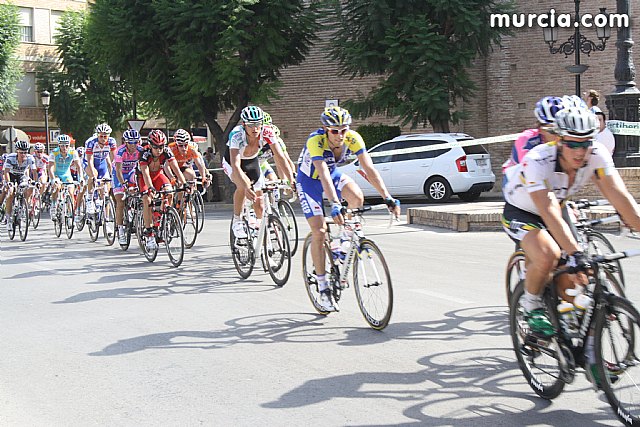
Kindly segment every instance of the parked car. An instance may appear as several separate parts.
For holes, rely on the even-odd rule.
[[[425,194],[431,202],[444,202],[455,194],[465,201],[476,201],[481,193],[491,190],[495,183],[495,176],[491,168],[490,155],[482,145],[469,145],[471,146],[445,148],[436,150],[402,154],[393,154],[372,158],[375,167],[379,172],[391,194],[395,196],[412,196]],[[469,135],[461,133],[426,133],[420,134],[403,135],[379,144],[368,150],[371,153],[382,153],[386,151],[473,140]],[[341,170],[355,180],[362,189],[366,197],[375,197],[379,194],[366,179],[357,160],[347,165],[341,166]]]

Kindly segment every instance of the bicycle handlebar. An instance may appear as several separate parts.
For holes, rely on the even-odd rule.
[[[584,199],[582,199],[577,201],[573,202],[576,208],[579,209],[585,209],[590,207],[601,206],[606,206],[610,204],[608,200],[604,199],[594,200],[596,201],[591,201]]]

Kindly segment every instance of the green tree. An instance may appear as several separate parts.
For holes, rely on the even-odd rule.
[[[9,4],[0,4],[0,115],[10,114],[16,111],[18,107],[16,95],[16,85],[21,79],[23,75],[19,62],[16,57],[16,51],[20,41],[20,36],[19,15],[18,8]]]
[[[93,47],[100,57],[100,62],[109,65],[134,86],[139,97],[175,125],[187,127],[194,123],[206,122],[215,138],[217,151],[221,152],[230,132],[239,119],[241,110],[250,102],[263,104],[274,98],[281,70],[288,66],[300,63],[304,58],[314,38],[319,6],[315,0],[96,0],[91,6],[89,33]],[[218,122],[219,115],[224,112],[233,112],[225,125]]]
[[[358,76],[380,76],[380,83],[367,95],[345,103],[356,116],[363,117],[379,114],[401,118],[403,126],[410,123],[412,128],[430,123],[436,131],[449,132],[449,122],[455,123],[465,116],[463,111],[454,111],[458,99],[468,101],[476,88],[470,76],[470,67],[474,58],[488,53],[508,30],[500,28],[490,28],[491,13],[513,13],[514,7],[513,0],[351,0],[347,2],[338,2],[337,9],[338,23],[332,58],[339,62],[343,75]]]
[[[55,39],[61,64],[47,65],[43,63],[38,70],[38,86],[51,91],[50,112],[60,126],[62,133],[72,133],[80,145],[92,134],[97,123],[108,122],[115,130],[124,127],[124,119],[130,110],[129,90],[120,83],[111,82],[108,70],[98,63],[86,36],[87,28],[87,13],[70,11],[65,13],[61,18],[59,31]]]

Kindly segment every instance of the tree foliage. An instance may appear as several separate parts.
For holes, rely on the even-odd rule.
[[[319,6],[315,1],[299,0],[97,0],[91,5],[90,24],[90,39],[103,64],[107,64],[138,89],[139,96],[175,125],[188,127],[193,123],[206,122],[215,137],[218,150],[222,149],[231,130],[238,121],[240,112],[249,102],[265,103],[274,98],[281,70],[288,66],[300,63],[304,58],[314,38]],[[219,113],[233,111],[227,124],[218,124]]]
[[[60,60],[59,64],[41,65],[38,71],[39,87],[49,90],[51,94],[50,112],[60,126],[62,133],[72,133],[77,140],[82,142],[92,134],[96,125],[101,122],[107,122],[115,129],[123,127],[125,117],[131,111],[130,91],[121,84],[111,82],[108,70],[99,64],[86,35],[87,27],[87,12],[65,12],[61,18],[59,31],[56,37],[57,50]]]
[[[20,37],[19,15],[18,8],[9,4],[0,4],[0,115],[13,113],[17,110],[18,106],[16,95],[16,85],[22,77],[23,73],[16,55],[16,50],[19,45]]]
[[[514,8],[512,0],[350,0],[336,5],[339,24],[331,57],[340,63],[341,72],[352,77],[361,76],[380,76],[380,83],[368,94],[345,104],[360,118],[378,114],[401,118],[403,126],[411,122],[412,129],[421,124],[431,123],[436,131],[448,131],[450,122],[455,123],[464,116],[464,112],[454,110],[458,99],[468,101],[476,88],[469,71],[473,60],[480,55],[486,55],[508,30],[500,28],[490,28],[490,13],[512,13]]]
[[[367,148],[371,148],[382,142],[390,140],[402,134],[399,126],[391,126],[377,123],[379,124],[368,124],[359,126],[356,130],[363,138]]]

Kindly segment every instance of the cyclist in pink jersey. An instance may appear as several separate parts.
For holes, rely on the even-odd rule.
[[[534,129],[528,129],[519,134],[512,148],[511,156],[502,166],[503,173],[508,168],[519,163],[530,149],[538,145],[552,141],[557,138],[551,131],[552,127],[555,121],[555,116],[557,112],[564,108],[564,103],[562,98],[556,97],[545,97],[536,103],[534,113],[538,121],[538,126]]]
[[[140,144],[141,137],[138,131],[134,129],[128,129],[123,134],[123,141],[126,143],[122,145],[116,150],[114,161],[115,165],[113,173],[113,191],[116,202],[116,222],[120,245],[126,245],[127,243],[124,227],[124,212],[125,204],[124,202],[125,192],[129,183],[135,183],[135,178],[136,168],[140,155],[144,150]]]

